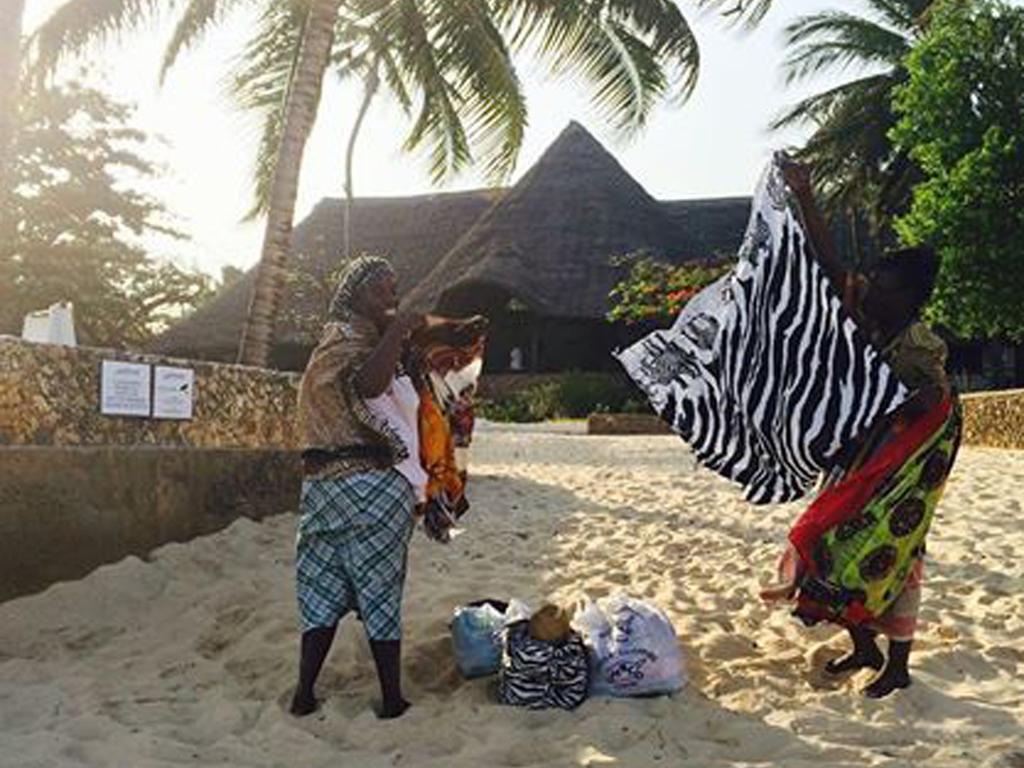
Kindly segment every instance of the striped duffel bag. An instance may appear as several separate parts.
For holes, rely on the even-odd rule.
[[[521,621],[509,625],[505,628],[501,667],[499,674],[498,698],[501,703],[533,709],[559,708],[567,710],[575,709],[587,698],[589,687],[589,668],[586,648],[578,632],[570,632],[565,638],[554,641],[539,640],[531,636],[529,621]]]

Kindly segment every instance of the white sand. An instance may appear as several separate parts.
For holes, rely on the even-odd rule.
[[[733,487],[692,465],[675,438],[590,438],[558,431],[485,430],[476,445],[469,531],[449,548],[415,537],[406,602],[405,685],[415,707],[399,722],[380,724],[369,711],[377,687],[359,624],[345,623],[321,680],[322,712],[299,722],[282,711],[292,687],[296,645],[291,565],[294,518],[285,514],[259,524],[243,520],[216,536],[159,550],[148,563],[130,559],[44,593],[0,606],[0,764],[7,766],[318,766],[745,765],[1024,766],[1024,526],[1024,454],[967,449],[962,455],[931,537],[923,630],[913,659],[915,685],[890,699],[872,703],[857,694],[865,675],[829,687],[816,670],[844,644],[831,629],[805,630],[783,610],[769,611],[755,597],[758,582],[770,576],[784,534],[799,507],[751,509]],[[571,600],[586,592],[596,597],[622,588],[666,608],[679,630],[688,660],[691,687],[673,699],[622,701],[592,699],[575,713],[521,711],[494,705],[491,681],[461,682],[450,655],[446,623],[454,604],[484,596]]]

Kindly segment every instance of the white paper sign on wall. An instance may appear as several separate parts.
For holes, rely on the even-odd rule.
[[[185,420],[193,418],[193,410],[195,381],[194,370],[189,368],[154,366],[154,392],[153,417],[160,419],[181,419]]]
[[[103,360],[101,371],[101,413],[113,416],[126,416],[149,417],[151,410],[151,368],[148,364],[128,363],[119,361]]]

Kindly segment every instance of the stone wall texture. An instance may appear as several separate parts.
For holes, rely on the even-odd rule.
[[[231,365],[179,360],[117,351],[26,343],[11,337],[0,337],[0,445],[98,446],[103,445],[152,445],[221,448],[297,449],[295,415],[298,375]],[[102,360],[140,362],[193,368],[196,376],[194,419],[187,421],[163,420],[106,416],[99,413],[100,375]]]
[[[964,420],[963,442],[967,445],[985,447],[1024,450],[1024,389],[998,392],[969,394],[962,397]],[[596,435],[625,435],[664,434],[670,431],[666,425],[654,415],[626,414],[592,414],[588,420],[588,433]]]
[[[593,435],[660,435],[673,434],[667,423],[654,414],[616,413],[596,413],[589,416],[587,420],[587,433]]]
[[[964,409],[964,427],[963,440],[965,444],[998,448],[1024,450],[1024,390],[1012,390],[1002,392],[980,393],[966,395],[962,398]]]
[[[297,510],[301,475],[295,417],[298,376],[268,370],[173,359],[116,351],[31,344],[0,336],[0,601],[40,590],[57,581],[82,577],[98,566],[132,555],[143,556],[167,542],[186,540],[221,529],[240,516],[255,518]],[[104,416],[100,412],[100,378],[103,359],[193,368],[195,372],[194,419],[184,421]]]

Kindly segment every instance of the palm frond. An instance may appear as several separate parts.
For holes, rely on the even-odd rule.
[[[440,53],[439,60],[447,81],[453,85],[457,94],[471,150],[483,164],[486,175],[495,183],[504,181],[513,170],[523,142],[527,120],[526,99],[509,50],[501,33],[495,25],[488,0],[449,0],[437,4],[433,18],[433,44]]]
[[[384,33],[377,25],[378,20],[368,23],[364,20],[356,21],[349,18],[339,20],[332,57],[332,66],[340,81],[355,79],[365,81],[370,72],[375,72],[404,112],[409,113],[413,103],[411,86]]]
[[[635,131],[643,126],[656,99],[665,92],[667,85],[664,75],[642,43],[620,25],[605,19],[594,19],[587,15],[581,15],[575,33],[564,49],[554,52],[552,64],[556,74],[579,74],[590,83],[592,91],[591,99],[598,109],[623,132]]]
[[[887,134],[896,121],[888,99],[893,83],[890,78],[880,76],[861,80],[820,95],[813,111],[818,128],[798,154],[814,167],[824,208],[832,216],[854,210],[860,211],[877,231],[881,230],[888,215],[906,203],[912,169],[892,146]]]
[[[113,37],[136,30],[158,18],[161,11],[171,6],[169,0],[68,0],[45,21],[30,38],[30,66],[37,75],[44,76],[50,75],[63,60],[83,54],[93,44],[101,44]]]
[[[238,58],[228,88],[230,94],[240,109],[255,112],[261,119],[261,132],[253,171],[254,203],[246,218],[256,218],[268,210],[271,189],[283,127],[284,107],[293,76],[308,8],[307,4],[299,0],[280,1],[269,0],[257,24],[256,29]]]
[[[774,119],[772,130],[808,123],[816,127],[799,154],[815,168],[824,209],[832,215],[852,215],[870,224],[875,236],[885,237],[893,215],[905,209],[914,177],[914,168],[887,137],[895,119],[890,106],[893,91],[906,77],[903,61],[927,20],[928,12],[935,0],[868,0],[864,17],[846,11],[830,10],[803,16],[788,26],[785,33],[789,53],[782,66],[789,82],[806,79],[826,71],[840,71],[855,65],[877,71],[799,101]]]
[[[396,100],[405,113],[409,113],[412,108],[413,100],[409,85],[397,59],[392,51],[386,49],[379,52],[379,59],[382,72],[382,80],[390,93]]]
[[[742,23],[749,27],[754,27],[761,21],[772,7],[772,0],[698,0],[698,6],[719,9],[723,17],[735,23]]]
[[[820,125],[837,104],[849,99],[861,101],[858,95],[863,92],[883,93],[898,83],[899,79],[889,73],[868,76],[839,85],[801,100],[774,118],[770,125],[770,130],[778,130],[805,123],[812,123]]]
[[[204,34],[214,25],[222,21],[242,0],[190,0],[178,22],[165,51],[160,72],[160,82],[162,83],[182,52],[198,44]]]
[[[869,5],[876,15],[892,28],[906,32],[910,32],[918,27],[930,8],[934,4],[934,0],[868,0]]]
[[[654,104],[675,89],[679,100],[685,99],[693,90],[699,70],[699,48],[690,28],[676,5],[666,0],[610,0],[601,3],[563,2],[556,0],[508,0],[501,4],[498,21],[510,34],[514,47],[532,48],[539,56],[550,63],[555,75],[580,75],[590,86],[593,103],[624,133],[634,132],[644,125]]]
[[[805,79],[827,69],[843,69],[852,65],[863,66],[877,65],[898,66],[909,51],[910,43],[904,34],[884,27],[870,20],[841,11],[826,11],[799,18],[785,29],[785,44],[791,50],[782,64],[788,82]]]
[[[610,0],[610,11],[613,16],[647,42],[656,60],[667,72],[670,88],[676,89],[680,101],[689,97],[696,86],[700,68],[700,57],[699,46],[692,29],[676,3],[666,0]]]
[[[395,59],[408,79],[420,91],[420,104],[406,143],[407,150],[415,150],[427,142],[431,178],[437,183],[449,178],[471,162],[472,156],[466,131],[459,115],[459,93],[444,77],[443,66],[432,43],[427,21],[417,0],[395,0],[383,21],[389,38],[403,42],[397,48]]]

